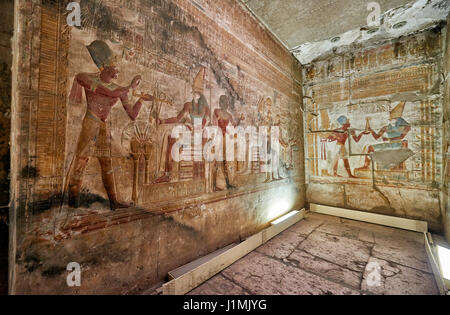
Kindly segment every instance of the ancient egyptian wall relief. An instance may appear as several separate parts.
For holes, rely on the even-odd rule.
[[[440,71],[442,66],[441,43],[441,31],[439,27],[390,42],[377,44],[315,62],[304,67],[305,133],[305,166],[308,186],[307,198],[312,202],[376,212],[386,214],[425,219],[439,230],[440,210],[439,190],[443,174],[442,151],[443,131],[442,126],[443,108],[440,84]]]
[[[78,292],[108,292],[117,293],[136,284],[151,285],[165,278],[168,271],[256,232],[287,211],[304,206],[304,173],[300,73],[300,66],[281,44],[275,41],[236,0],[225,0],[220,2],[175,0],[81,0],[81,26],[69,27],[66,22],[68,1],[38,0],[19,0],[17,8],[19,30],[15,44],[19,53],[14,68],[21,78],[14,83],[14,132],[12,204],[14,245],[9,257],[14,267],[11,276],[15,292],[75,292],[65,284],[66,265],[75,260],[84,267],[84,286]],[[278,145],[271,143],[270,128],[266,136],[266,160],[250,144],[250,135],[245,135],[241,160],[205,160],[202,150],[211,140],[199,129],[213,127],[221,137],[237,137],[227,133],[227,127],[266,127],[279,127]],[[178,126],[190,135],[188,143],[181,143],[171,133]],[[213,150],[227,152],[232,148],[225,143]],[[239,153],[239,142],[233,148]],[[38,281],[46,286],[34,286]]]
[[[437,178],[436,161],[439,157],[440,151],[438,144],[439,130],[435,125],[440,115],[439,109],[435,102],[385,102],[347,106],[344,112],[338,107],[318,111],[317,116],[312,115],[308,124],[310,133],[309,139],[313,143],[309,147],[311,160],[309,171],[311,176],[315,177],[357,180],[383,179],[386,183],[436,183]]]
[[[69,98],[69,137],[78,138],[72,155],[66,162],[68,166],[66,184],[69,207],[78,208],[83,205],[82,199],[87,198],[102,185],[94,186],[95,178],[94,164],[87,173],[88,165],[95,158],[100,166],[102,183],[113,210],[164,201],[182,202],[179,198],[188,198],[210,193],[213,199],[215,192],[228,190],[232,192],[244,189],[253,189],[256,185],[289,178],[293,165],[293,148],[296,144],[296,134],[287,134],[279,114],[272,118],[273,102],[271,98],[262,96],[257,106],[257,115],[255,128],[276,126],[282,129],[279,146],[283,148],[277,158],[281,160],[277,168],[269,172],[263,170],[273,159],[262,159],[259,155],[260,147],[251,147],[248,134],[244,140],[244,159],[227,161],[226,156],[227,148],[225,138],[230,136],[236,138],[234,151],[238,151],[238,134],[231,135],[227,131],[228,126],[239,127],[254,114],[242,105],[234,104],[234,98],[218,86],[211,69],[206,65],[198,65],[189,70],[189,81],[182,81],[156,74],[142,75],[137,70],[127,86],[115,83],[122,64],[112,50],[110,41],[95,40],[85,48],[100,72],[91,73],[81,72],[76,74]],[[207,126],[218,126],[223,138],[223,160],[206,161],[204,151],[212,140],[204,131]],[[180,146],[180,138],[173,137],[173,129],[183,127],[185,136],[192,138]],[[71,111],[78,111],[84,115],[81,122],[79,117],[70,120]],[[118,188],[117,180],[126,187],[128,182],[129,189]],[[131,67],[127,67],[127,73],[131,73]],[[122,51],[123,56],[130,52]],[[232,110],[231,106],[241,108]],[[173,157],[180,154],[178,159]]]
[[[224,194],[232,195],[267,189],[279,181],[285,184],[302,181],[302,173],[296,165],[302,164],[301,133],[301,116],[298,93],[288,74],[292,69],[292,62],[281,59],[274,48],[263,53],[272,57],[277,67],[266,61],[256,61],[260,53],[245,46],[236,36],[222,28],[212,28],[209,20],[217,8],[205,4],[208,14],[199,19],[189,14],[193,7],[182,2],[176,4],[169,1],[98,1],[84,0],[80,2],[82,12],[82,27],[69,27],[65,22],[67,15],[64,3],[44,2],[39,21],[41,41],[38,69],[41,90],[39,99],[28,98],[37,115],[32,132],[36,132],[36,158],[26,164],[25,168],[36,171],[32,179],[37,184],[23,188],[32,190],[33,206],[40,213],[55,207],[105,212],[111,210],[136,208],[151,209],[158,213],[179,209],[187,204],[224,198]],[[211,143],[203,129],[216,126],[224,138],[236,137],[235,152],[239,151],[237,137],[226,133],[227,127],[268,127],[267,139],[270,143],[270,126],[280,129],[278,149],[268,144],[266,150],[276,152],[277,157],[261,158],[257,147],[251,147],[250,135],[246,134],[242,160],[206,161],[203,150]],[[191,143],[180,146],[171,131],[180,126],[191,136]],[[173,158],[174,150],[182,157],[179,161]],[[276,169],[265,171],[269,164],[277,165]],[[222,152],[229,150],[224,140]],[[256,50],[261,48],[259,43],[255,43]]]

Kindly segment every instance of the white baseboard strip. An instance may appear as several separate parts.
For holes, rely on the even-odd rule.
[[[336,216],[349,219],[382,225],[397,228],[413,231],[417,232],[424,233],[428,232],[428,227],[427,222],[423,221],[409,219],[390,216],[377,214],[334,207],[326,206],[315,204],[310,204],[310,211],[322,214]]]
[[[177,275],[177,277],[163,285],[163,295],[182,295],[187,293],[214,276],[235,262],[248,254],[275,236],[298,222],[304,218],[306,211],[303,209],[279,224],[273,225],[258,233],[248,238],[244,241],[217,254],[210,254],[207,260],[206,256],[177,269],[168,273],[172,275]]]

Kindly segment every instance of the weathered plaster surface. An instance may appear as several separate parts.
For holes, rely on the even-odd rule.
[[[332,38],[351,29],[356,29],[367,25],[367,18],[371,11],[367,9],[368,5],[373,0],[360,0],[356,2],[349,0],[304,0],[300,1],[296,0],[241,0],[250,8],[259,19],[291,49],[305,43],[315,42]],[[375,1],[380,5],[381,13],[393,8],[396,8],[411,2],[411,0],[379,0]]]
[[[13,245],[10,253],[13,263],[10,293],[127,293],[139,291],[163,280],[170,270],[258,231],[272,219],[291,209],[304,207],[304,174],[301,99],[301,69],[298,63],[237,1],[229,0],[219,2],[175,0],[136,0],[80,1],[82,12],[82,27],[66,26],[65,2],[18,0],[17,5],[16,51],[14,89],[13,201]],[[280,123],[284,139],[290,143],[279,179],[262,171],[260,161],[251,164],[228,163],[229,187],[225,184],[225,171],[219,165],[202,161],[199,172],[194,163],[161,163],[167,151],[167,133],[174,126],[161,122],[177,115],[192,101],[194,88],[201,89],[211,111],[205,117],[207,124],[215,124],[213,117],[219,108],[219,97],[224,94],[230,101],[228,112],[235,120],[244,116],[243,125],[259,125]],[[79,73],[94,73],[99,71],[85,47],[100,39],[113,50],[120,73],[114,83],[127,87],[136,75],[141,75],[141,82],[128,101],[134,104],[139,97],[147,98],[134,125],[120,104],[115,106],[106,120],[106,130],[111,141],[103,160],[91,157],[83,174],[77,207],[68,205],[67,186],[74,188],[72,171],[79,168],[78,159],[85,157],[76,150],[88,101],[82,93],[79,100],[71,94],[72,83]],[[127,202],[134,201],[135,207],[110,211],[111,188],[103,182],[112,172],[115,179],[116,197]],[[79,262],[82,268],[82,287],[70,289],[66,284],[68,262]],[[147,94],[156,97],[158,104],[153,108]],[[112,159],[112,169],[103,170],[104,163]],[[150,135],[136,131],[136,125],[141,131],[150,130]],[[188,117],[179,123],[189,125]],[[89,90],[95,93],[98,89],[90,85]]]
[[[447,16],[450,11],[450,5],[448,1],[444,0],[419,0],[400,7],[391,9],[383,13],[381,27],[366,27],[350,28],[341,34],[336,34],[340,39],[335,42],[331,41],[331,37],[320,41],[314,40],[303,43],[297,47],[293,47],[292,51],[302,64],[307,64],[318,58],[335,53],[340,53],[361,47],[365,47],[378,42],[391,40],[413,33],[446,21]],[[404,21],[408,22],[402,27],[396,29],[394,25]]]

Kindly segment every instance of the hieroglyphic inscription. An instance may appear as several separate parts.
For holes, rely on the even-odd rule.
[[[64,3],[56,4],[49,3],[42,7],[41,20],[41,40],[39,74],[39,96],[37,114],[36,147],[36,154],[37,158],[36,165],[42,178],[52,178],[52,180],[43,182],[37,186],[35,193],[50,195],[54,192],[61,190],[64,173],[66,106],[68,54],[70,34],[70,28],[64,24]]]
[[[167,183],[159,185],[148,185],[143,187],[142,198],[142,203],[146,205],[153,202],[174,201],[180,198],[184,198],[198,196],[206,193],[206,186],[205,179],[198,179],[196,180],[187,182],[183,181],[171,183]]]
[[[349,88],[347,79],[341,81],[316,85],[312,87],[313,94],[312,96],[314,100],[318,104],[335,102],[339,102],[343,101],[348,100],[349,96]]]
[[[352,95],[353,99],[360,99],[370,97],[374,97],[399,93],[416,91],[424,93],[430,88],[432,71],[431,66],[427,65],[425,66],[416,66],[398,70],[394,70],[380,73],[372,74],[353,79],[351,83],[352,87]]]

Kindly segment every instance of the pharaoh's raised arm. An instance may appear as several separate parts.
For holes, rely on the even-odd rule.
[[[84,73],[77,74],[75,79],[77,83],[86,89],[95,93],[110,97],[116,98],[120,97],[129,92],[131,86],[125,87],[115,86],[113,89],[104,84],[101,80],[97,79],[95,75]]]

